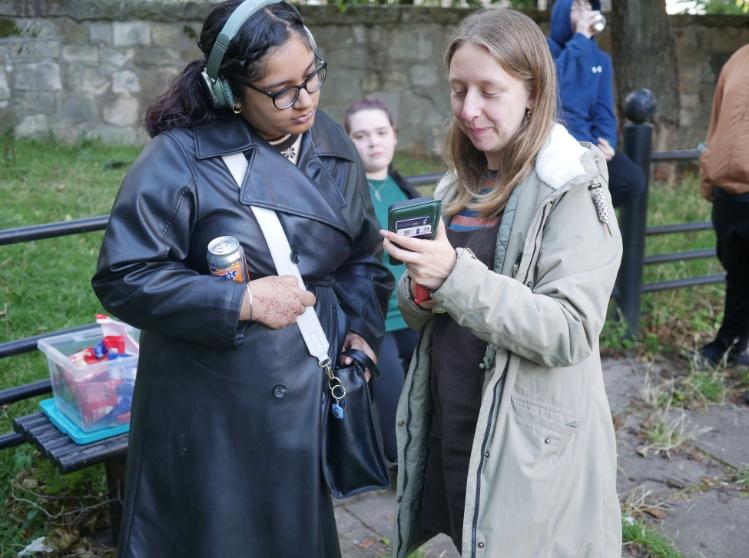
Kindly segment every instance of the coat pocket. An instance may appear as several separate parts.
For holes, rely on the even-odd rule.
[[[518,464],[528,477],[538,480],[557,477],[556,465],[568,442],[574,434],[580,421],[572,415],[558,409],[513,396],[511,400],[510,419],[519,432],[515,434],[511,449],[517,457]]]
[[[580,424],[580,420],[578,416],[570,412],[553,406],[531,401],[527,399],[513,395],[511,398],[513,411],[525,421],[530,421],[535,423],[540,427],[546,428],[551,432],[555,433],[562,439],[567,439],[573,435]]]
[[[513,396],[505,425],[500,455],[490,498],[502,503],[486,515],[492,517],[487,522],[501,526],[497,538],[502,540],[504,547],[513,549],[512,556],[548,556],[551,543],[550,525],[552,516],[559,513],[555,486],[572,481],[566,457],[571,454],[571,442],[579,422],[575,417],[557,409]]]

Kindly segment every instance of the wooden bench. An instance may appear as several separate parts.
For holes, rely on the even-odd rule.
[[[35,412],[24,416],[16,417],[12,422],[14,431],[0,436],[0,450],[14,447],[24,443],[31,443],[63,474],[104,463],[108,488],[109,512],[111,521],[113,542],[116,546],[122,513],[128,434],[123,434],[85,445],[76,444],[69,437],[54,426],[42,412]],[[0,390],[0,406],[8,405],[40,395],[51,394],[52,388],[49,379]],[[0,344],[0,359],[37,349],[36,344],[40,338],[72,332],[91,327],[87,325],[53,332],[46,334]]]
[[[124,490],[125,467],[128,444],[128,434],[122,434],[90,444],[78,445],[51,423],[44,413],[36,412],[13,420],[13,428],[30,442],[64,474],[104,462],[108,487],[109,509],[112,528],[112,539],[116,546],[122,514],[122,505]]]

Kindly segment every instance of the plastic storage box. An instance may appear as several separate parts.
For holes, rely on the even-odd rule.
[[[119,324],[127,334],[125,338],[125,352],[128,356],[88,364],[82,363],[77,364],[69,357],[96,345],[104,339],[102,325],[96,325],[84,330],[45,338],[38,341],[38,348],[47,356],[55,404],[58,410],[84,432],[88,433],[129,423],[131,401],[137,366],[139,331],[125,324]]]

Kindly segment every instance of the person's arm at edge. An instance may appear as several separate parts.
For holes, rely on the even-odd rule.
[[[718,122],[720,117],[725,79],[728,63],[725,64],[720,73],[714,92],[709,125],[706,138],[707,150],[700,156],[700,190],[704,198],[711,202],[712,199],[712,190],[713,186],[707,181],[706,170],[704,162],[715,134]]]
[[[604,58],[603,70],[599,84],[599,89],[593,116],[593,132],[594,138],[603,137],[616,152],[617,145],[617,120],[614,111],[612,66],[610,59],[607,54]]]

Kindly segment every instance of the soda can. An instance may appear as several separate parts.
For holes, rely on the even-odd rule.
[[[214,239],[208,244],[207,251],[207,260],[210,273],[215,276],[233,280],[242,283],[248,281],[249,277],[247,272],[243,249],[238,240],[231,236],[222,236]]]

